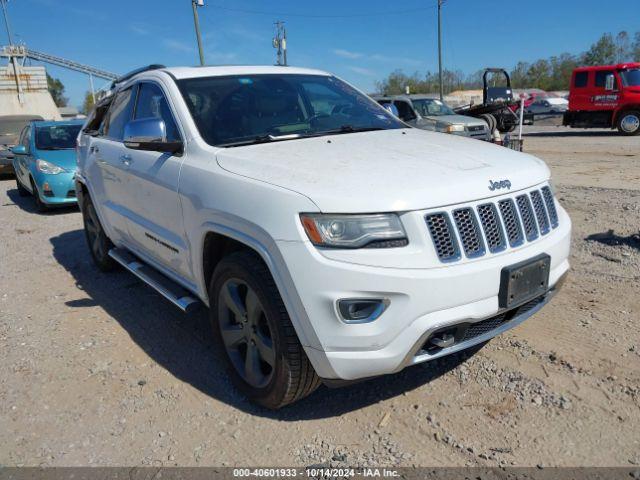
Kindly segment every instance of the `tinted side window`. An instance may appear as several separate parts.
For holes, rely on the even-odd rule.
[[[578,72],[575,74],[574,87],[577,88],[583,88],[587,86],[588,82],[588,72],[584,71],[585,72]]]
[[[30,131],[31,129],[29,125],[22,130],[20,141],[19,143],[24,146],[29,152],[30,148]]]
[[[86,123],[86,126],[83,131],[86,133],[94,135],[102,132],[107,117],[107,113],[110,103],[100,103],[92,110]]]
[[[180,141],[180,136],[175,122],[167,101],[161,89],[158,85],[151,83],[142,83],[139,90],[137,103],[134,117],[135,119],[152,118],[157,118],[164,121],[166,128],[167,142]]]
[[[104,136],[110,139],[120,141],[123,139],[124,127],[130,120],[132,115],[134,95],[133,94],[133,88],[129,88],[122,91],[117,94],[108,112],[108,117],[104,126]]]
[[[608,75],[612,75],[615,73],[612,71],[598,71],[596,72],[595,81],[595,86],[598,87],[604,88],[606,85],[606,78]],[[617,78],[616,80],[614,76],[614,89],[618,88],[617,87]]]
[[[416,116],[411,107],[407,102],[403,101],[394,101],[395,105],[397,108],[399,113],[399,117],[403,120],[407,121],[414,120]]]

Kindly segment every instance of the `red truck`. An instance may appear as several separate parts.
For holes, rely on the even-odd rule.
[[[617,128],[622,135],[640,135],[640,63],[626,63],[617,65],[582,67],[578,68],[573,71],[571,80],[569,102],[569,110],[564,114],[563,125],[579,128]]]

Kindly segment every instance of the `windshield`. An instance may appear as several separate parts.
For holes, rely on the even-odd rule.
[[[76,144],[76,139],[82,126],[79,123],[74,125],[62,125],[42,126],[36,127],[35,144],[37,149],[42,150],[51,150],[74,149]]]
[[[207,143],[216,146],[234,146],[265,141],[284,140],[314,136],[347,133],[370,130],[405,128],[407,127],[376,103],[335,77],[315,75],[279,74],[194,78],[181,80],[177,82],[200,133]]]
[[[415,109],[420,115],[424,117],[431,116],[454,115],[456,114],[445,104],[439,100],[435,99],[412,99],[412,103]]]
[[[625,87],[634,86],[640,86],[640,69],[633,69],[631,70],[627,70],[620,72],[622,78],[622,82]]]

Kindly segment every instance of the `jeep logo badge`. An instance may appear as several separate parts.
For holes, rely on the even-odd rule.
[[[489,190],[493,191],[496,190],[505,188],[510,190],[511,186],[511,182],[509,180],[505,179],[506,180],[494,181],[489,180]]]

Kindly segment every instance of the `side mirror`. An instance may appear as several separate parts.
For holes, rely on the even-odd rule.
[[[613,74],[608,74],[606,77],[605,90],[609,91],[613,91],[614,90],[615,82],[615,78]]]
[[[390,112],[390,113],[396,117],[399,117],[399,112],[397,108],[394,104],[390,103],[384,105],[384,108]]]
[[[28,154],[26,147],[23,145],[17,145],[10,148],[10,151],[17,155],[24,155]]]
[[[167,142],[166,133],[166,126],[163,120],[156,118],[145,118],[130,121],[125,125],[124,134],[124,145],[128,148],[136,150],[155,151],[173,153],[177,153],[182,151],[183,145],[180,141]]]

